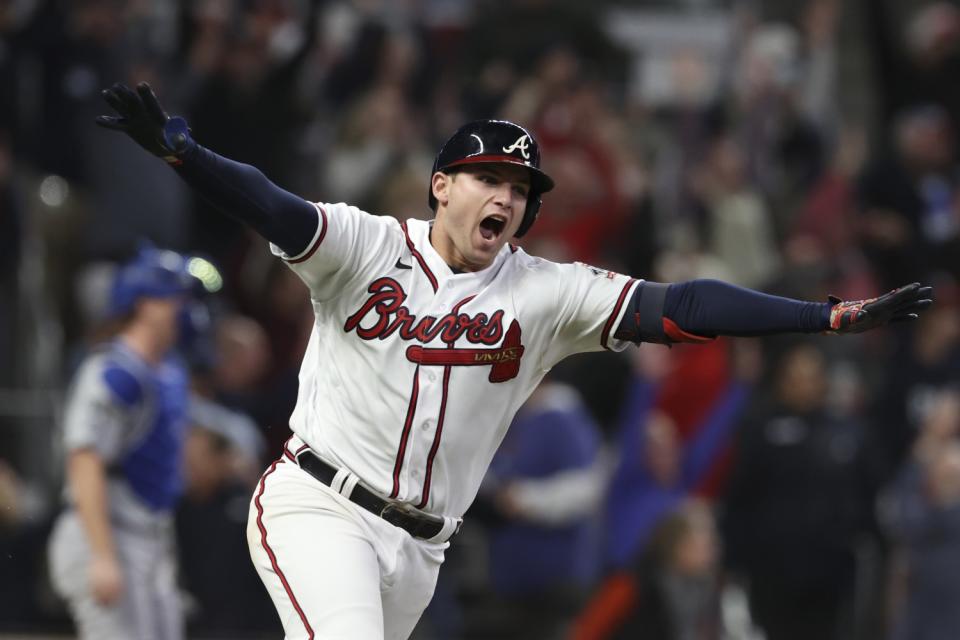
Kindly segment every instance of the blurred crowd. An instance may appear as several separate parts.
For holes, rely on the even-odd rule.
[[[645,346],[618,354],[578,356],[560,365],[518,414],[448,560],[416,638],[450,638],[947,640],[960,630],[960,169],[956,132],[960,114],[960,3],[880,0],[590,2],[530,0],[0,0],[0,369],[0,631],[68,631],[66,612],[51,592],[44,565],[46,538],[61,504],[62,456],[57,443],[58,402],[79,361],[102,334],[111,269],[143,240],[207,257],[223,275],[207,347],[189,356],[198,403],[184,463],[187,491],[176,513],[181,582],[191,633],[199,637],[278,637],[280,625],[248,559],[243,533],[249,499],[260,470],[280,452],[296,395],[298,366],[314,318],[306,289],[257,236],[198,200],[170,169],[125,139],[92,126],[104,107],[98,91],[116,82],[150,81],[171,113],[185,115],[199,144],[262,169],[276,183],[310,200],[349,202],[378,215],[426,218],[429,169],[439,144],[465,120],[502,116],[532,128],[542,145],[544,169],[558,182],[523,245],[527,252],[666,282],[708,277],[806,300],[864,298],[914,280],[935,286],[936,304],[919,322],[858,336],[719,340],[703,346]]]

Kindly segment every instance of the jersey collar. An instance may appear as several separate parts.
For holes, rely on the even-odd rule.
[[[455,273],[437,252],[430,241],[429,234],[434,221],[425,221],[411,218],[407,222],[407,232],[415,248],[419,250],[427,266],[435,276],[440,284],[449,279],[454,279],[459,282],[469,282],[473,281],[478,284],[485,284],[497,274],[507,258],[513,253],[509,244],[504,245],[489,266],[479,271]]]

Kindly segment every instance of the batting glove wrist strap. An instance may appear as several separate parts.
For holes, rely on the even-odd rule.
[[[834,296],[828,296],[831,305],[829,330],[838,333],[857,333],[869,330],[889,323],[916,319],[919,313],[932,304],[932,287],[922,287],[919,283],[913,283],[889,292],[879,297],[854,301],[842,301]]]
[[[185,119],[179,116],[175,116],[168,119],[163,128],[162,133],[163,144],[164,148],[170,151],[169,156],[164,156],[164,160],[173,164],[179,164],[183,156],[196,145],[195,141],[191,137],[189,128]]]

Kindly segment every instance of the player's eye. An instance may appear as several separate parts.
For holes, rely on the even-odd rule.
[[[522,185],[514,185],[513,188],[514,193],[521,197],[525,198],[528,194],[528,188]]]
[[[478,174],[479,179],[483,182],[487,184],[496,184],[497,180],[490,174]]]

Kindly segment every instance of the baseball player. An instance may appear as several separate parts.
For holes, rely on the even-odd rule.
[[[183,363],[172,354],[181,336],[195,332],[192,295],[197,281],[188,273],[186,258],[174,252],[144,246],[132,261],[118,269],[111,291],[110,313],[123,324],[117,336],[87,356],[72,382],[65,414],[64,435],[67,460],[66,508],[56,521],[49,548],[52,585],[67,602],[81,638],[101,640],[173,640],[183,637],[183,626],[175,580],[172,509],[181,491],[180,456],[185,433],[188,402],[188,375]]]
[[[622,350],[631,343],[702,342],[719,335],[751,336],[779,332],[854,332],[913,317],[930,303],[931,290],[914,283],[868,301],[815,303],[779,298],[719,282],[701,280],[672,284],[648,282],[581,264],[558,264],[532,256],[508,242],[528,232],[553,181],[541,170],[538,144],[526,129],[507,121],[487,120],[465,124],[440,148],[430,177],[428,201],[436,216],[430,222],[375,216],[343,203],[310,203],[278,187],[255,168],[229,160],[195,143],[184,119],[166,115],[149,86],[142,82],[135,90],[117,83],[102,94],[119,116],[99,116],[99,125],[122,132],[168,163],[207,200],[258,231],[309,287],[316,320],[300,371],[299,397],[290,421],[293,433],[280,458],[263,473],[251,503],[247,537],[252,558],[280,616],[287,638],[407,639],[430,599],[446,547],[457,531],[512,416],[551,367],[570,354],[594,350]]]

